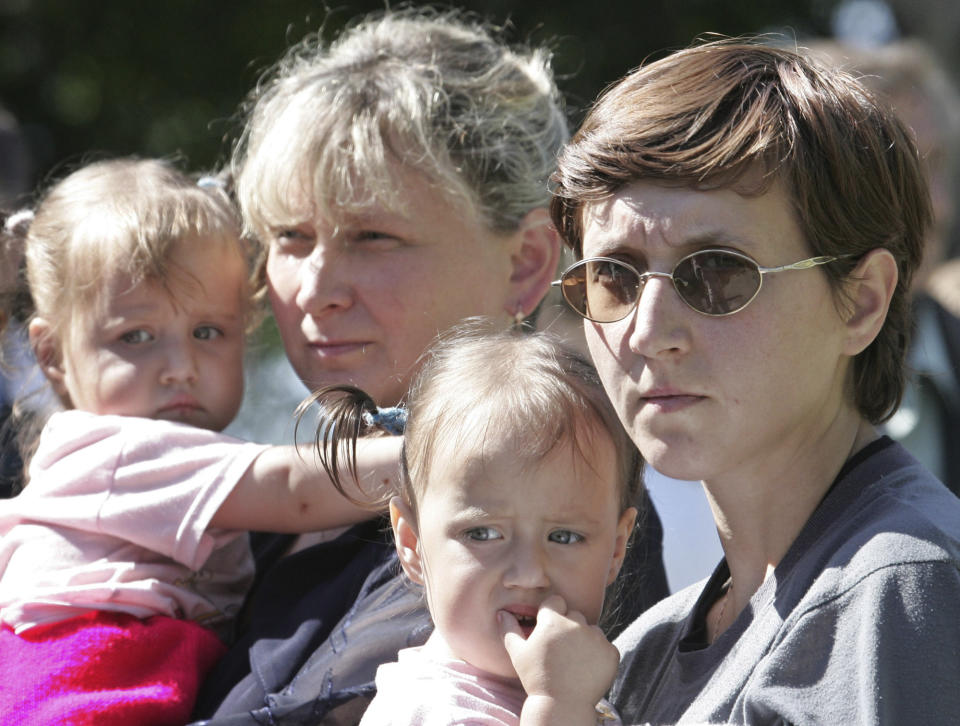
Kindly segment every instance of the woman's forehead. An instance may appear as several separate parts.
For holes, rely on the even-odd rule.
[[[356,170],[347,178],[341,177],[327,178],[319,173],[305,180],[304,184],[280,200],[283,206],[270,216],[281,217],[286,223],[322,220],[328,225],[347,227],[362,226],[385,219],[417,221],[421,216],[441,207],[455,207],[466,216],[474,216],[476,212],[469,203],[459,197],[421,169],[393,161],[365,176]]]
[[[733,187],[699,189],[689,186],[676,186],[643,180],[628,185],[609,198],[586,205],[582,211],[583,227],[583,253],[587,256],[611,255],[628,248],[675,248],[679,252],[688,252],[704,246],[729,246],[747,249],[754,254],[780,237],[801,237],[790,201],[782,184],[774,183],[760,194],[746,194]]]

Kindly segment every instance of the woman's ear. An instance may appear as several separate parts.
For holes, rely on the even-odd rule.
[[[422,562],[419,550],[419,539],[415,525],[415,520],[409,506],[398,496],[393,496],[389,505],[391,521],[395,539],[395,544],[399,557],[400,562],[407,576],[414,582],[420,585],[424,585]]]
[[[611,562],[611,565],[606,584],[609,585],[613,583],[619,573],[624,561],[628,544],[636,521],[637,511],[636,507],[630,507],[624,511],[619,520],[616,529],[616,535],[615,548]]]
[[[49,321],[43,318],[35,317],[30,322],[28,328],[29,340],[39,367],[60,399],[66,402],[69,396],[65,383],[65,376],[61,346],[59,341],[53,332],[53,328]]]
[[[560,257],[561,241],[546,208],[538,208],[527,213],[521,222],[516,233],[519,244],[511,257],[512,272],[510,277],[511,295],[506,312],[513,319],[519,311],[525,317],[533,311],[546,294],[557,271]]]
[[[845,321],[846,335],[844,353],[852,357],[866,349],[881,330],[898,281],[898,270],[895,258],[887,249],[877,248],[864,255],[849,276],[846,286],[847,315]]]

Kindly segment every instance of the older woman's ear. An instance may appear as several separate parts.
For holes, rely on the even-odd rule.
[[[511,295],[505,310],[510,317],[514,317],[519,310],[525,317],[533,311],[546,294],[557,272],[560,257],[561,241],[546,208],[538,208],[526,213],[514,235],[514,247],[511,256],[512,271],[510,280],[511,286]]]
[[[866,254],[850,274],[846,286],[846,315],[845,324],[847,332],[844,353],[852,357],[866,349],[875,338],[884,324],[889,306],[898,280],[898,271],[896,261],[888,249],[878,248]]]

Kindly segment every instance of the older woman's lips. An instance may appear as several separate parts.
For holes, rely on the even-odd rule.
[[[682,410],[702,401],[705,397],[698,395],[666,389],[656,389],[645,393],[640,396],[641,407],[652,407],[661,412],[668,413]]]
[[[371,343],[360,341],[330,341],[328,342],[316,342],[310,343],[310,348],[322,357],[330,357],[330,358],[357,353],[365,353]]]

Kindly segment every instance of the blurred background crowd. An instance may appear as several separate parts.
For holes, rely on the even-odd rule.
[[[310,0],[173,0],[157,4],[122,0],[3,0],[0,4],[0,100],[19,119],[34,163],[28,182],[42,180],[51,170],[91,153],[161,156],[182,153],[192,166],[209,167],[224,159],[224,136],[235,130],[231,120],[243,96],[290,42],[319,29],[328,38],[357,15],[384,7],[384,0],[345,0],[339,3]],[[960,70],[960,46],[955,42],[960,25],[960,4],[949,0],[618,0],[590,4],[577,0],[462,0],[453,3],[507,27],[507,38],[514,42],[548,43],[554,50],[554,62],[574,123],[601,89],[647,58],[687,45],[697,36],[708,32],[730,35],[770,32],[804,44],[810,38],[838,36],[857,44],[884,44],[899,37],[923,39],[953,74]]]

